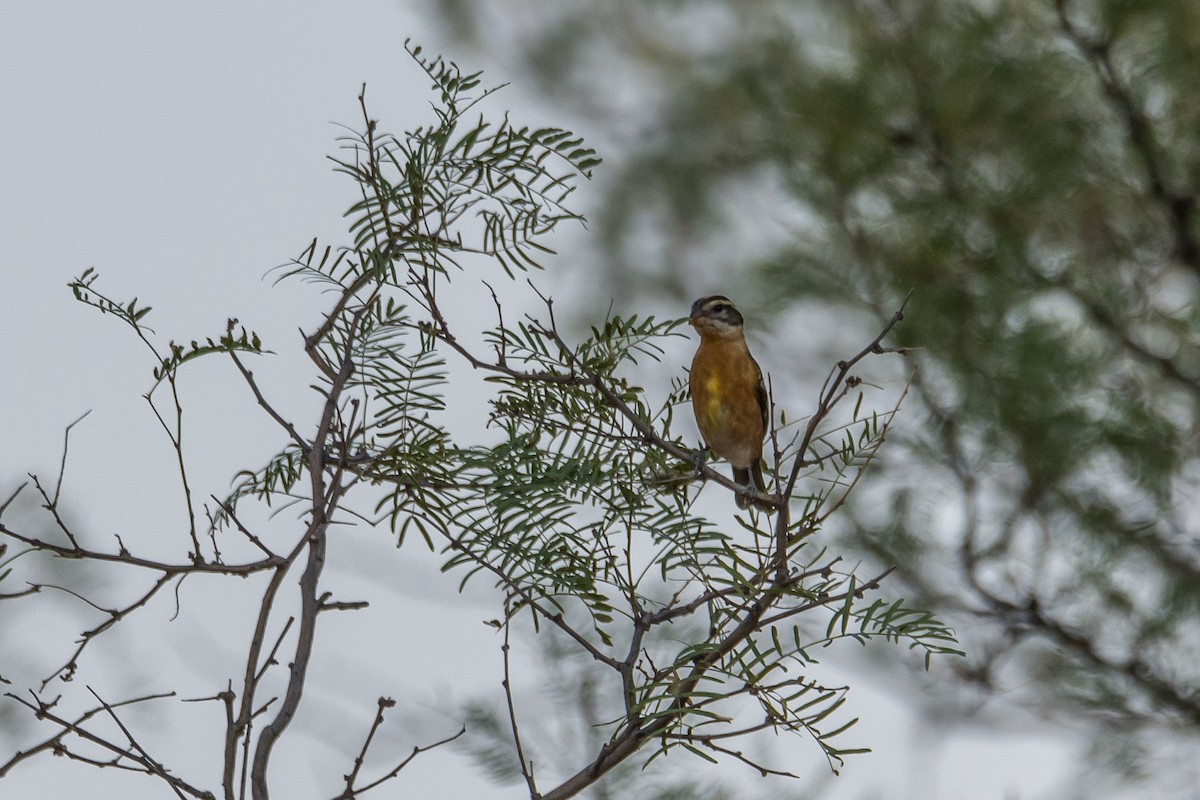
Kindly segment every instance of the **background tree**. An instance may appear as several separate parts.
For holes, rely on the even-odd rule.
[[[355,526],[388,530],[399,545],[426,545],[462,583],[484,580],[495,588],[496,616],[488,621],[500,653],[504,739],[483,732],[477,751],[500,752],[531,798],[571,798],[629,762],[679,751],[709,761],[743,762],[764,775],[795,776],[789,768],[740,749],[743,741],[785,732],[800,734],[836,769],[851,751],[834,740],[855,722],[839,712],[849,687],[821,675],[818,651],[843,639],[900,642],[924,657],[956,652],[952,633],[929,613],[877,596],[890,568],[863,574],[821,545],[821,529],[841,510],[890,431],[908,373],[871,363],[904,352],[884,344],[902,309],[833,367],[801,424],[789,423],[781,403],[773,433],[774,509],[716,523],[694,509],[696,477],[735,491],[730,478],[703,463],[670,426],[684,383],[657,404],[627,377],[628,365],[655,356],[683,321],[611,316],[570,342],[555,320],[553,301],[530,286],[543,309],[513,324],[491,284],[536,268],[558,223],[580,219],[566,200],[600,160],[578,137],[556,127],[533,130],[483,116],[481,77],[410,50],[437,93],[433,123],[397,137],[383,132],[361,96],[362,126],[346,136],[335,163],[361,194],[348,213],[351,243],[338,247],[314,241],[279,274],[320,286],[332,298],[321,320],[301,333],[317,400],[307,422],[296,422],[282,391],[251,369],[269,351],[257,334],[230,318],[223,334],[185,344],[158,341],[145,303],[112,299],[90,268],[70,284],[77,300],[124,324],[151,356],[153,384],[144,396],[169,445],[184,523],[106,535],[64,509],[67,445],[53,481],[32,475],[0,504],[0,599],[9,609],[61,594],[96,611],[96,619],[39,681],[6,687],[4,702],[41,722],[42,734],[0,761],[0,776],[49,753],[89,767],[153,776],[174,797],[267,798],[281,768],[278,748],[304,707],[329,612],[362,612],[370,601],[345,597],[326,580],[325,569]],[[89,661],[96,649],[174,594],[175,615],[213,620],[240,664],[202,663],[202,697],[151,686],[115,699]],[[283,444],[265,466],[242,472],[226,497],[206,493],[189,466],[183,373],[222,357],[245,396],[276,429]],[[521,722],[527,701],[511,678],[522,665],[509,641],[514,628],[585,658],[594,693],[579,698],[604,715],[584,759],[547,769]],[[464,736],[457,719],[441,718],[441,732],[398,754],[374,747],[396,700],[380,696],[352,763],[317,792],[349,800],[397,777],[416,757]],[[90,573],[65,571],[60,584],[37,577],[47,558],[113,568],[123,577],[108,584],[122,599],[93,595]],[[52,534],[1,518],[27,491],[55,524]],[[446,404],[466,398],[492,433],[475,439],[456,432]],[[462,284],[486,287],[494,304],[494,326],[460,306]],[[229,608],[219,601],[233,583],[251,583],[250,600]],[[214,754],[206,769],[176,766],[199,746]],[[212,584],[207,603],[189,603],[183,584]],[[154,629],[146,634],[150,664],[169,646]],[[868,402],[864,374],[894,389]],[[182,743],[152,730],[175,723],[187,732]],[[483,378],[452,374],[451,359]],[[373,641],[359,641],[355,651],[368,659]]]
[[[1094,735],[1095,757],[1081,772],[1106,763],[1138,782],[1189,795],[1200,711],[1197,614],[1200,591],[1200,531],[1197,527],[1197,414],[1200,391],[1199,247],[1200,5],[1190,0],[1128,3],[1121,0],[954,0],[639,4],[507,4],[502,15],[478,1],[442,4],[448,28],[514,69],[528,69],[557,108],[568,109],[615,162],[595,222],[606,248],[602,265],[622,303],[680,302],[738,285],[738,302],[772,334],[755,345],[766,363],[797,363],[877,325],[909,291],[916,316],[898,335],[919,352],[914,424],[896,432],[882,479],[842,519],[843,540],[878,563],[901,563],[899,578],[927,604],[950,608],[972,656],[957,667],[963,691],[931,690],[919,701],[936,716],[973,714],[979,703],[998,696],[1059,720],[1083,723]]]

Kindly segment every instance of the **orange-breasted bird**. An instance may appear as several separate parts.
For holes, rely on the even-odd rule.
[[[767,397],[761,370],[749,351],[744,336],[744,319],[731,301],[722,295],[700,298],[692,305],[689,322],[700,334],[700,344],[692,363],[690,373],[690,388],[696,422],[707,446],[716,456],[726,459],[733,466],[733,481],[765,494],[766,487],[761,468],[762,448],[767,425]],[[736,496],[737,506],[743,510],[755,502],[750,493],[739,492]]]

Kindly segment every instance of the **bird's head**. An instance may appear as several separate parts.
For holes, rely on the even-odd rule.
[[[744,322],[742,315],[728,298],[720,295],[713,295],[696,300],[691,309],[689,322],[701,335],[732,336],[742,334]]]

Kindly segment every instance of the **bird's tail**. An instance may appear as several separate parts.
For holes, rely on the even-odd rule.
[[[761,466],[761,462],[756,460],[749,468],[743,468],[733,467],[732,476],[734,481],[739,484],[752,486],[759,494],[766,494],[766,484]],[[757,503],[750,497],[740,492],[735,495],[735,501],[739,509],[745,509]],[[758,504],[760,508],[763,506]]]

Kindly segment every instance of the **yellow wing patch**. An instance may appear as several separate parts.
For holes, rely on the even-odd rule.
[[[704,385],[707,396],[707,401],[705,404],[704,411],[711,424],[715,425],[721,415],[722,404],[721,381],[717,376],[713,375],[708,377]]]

